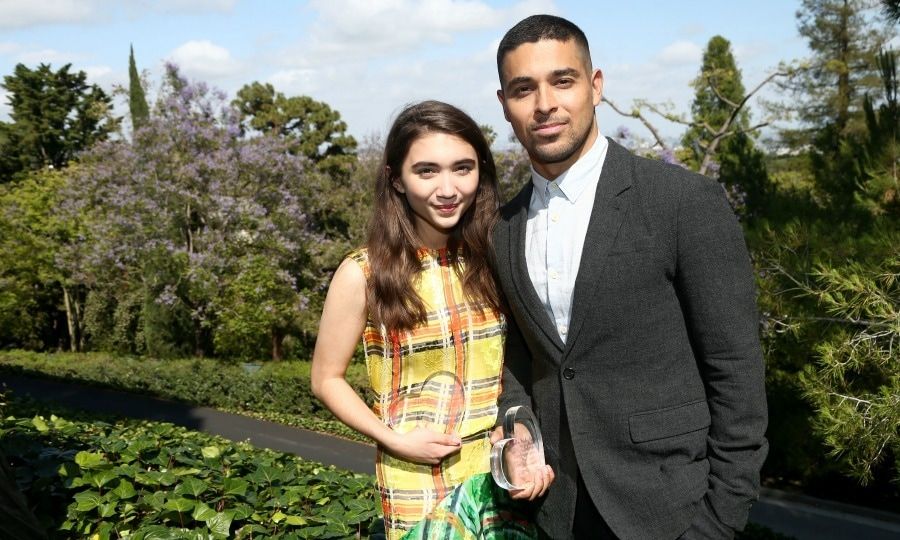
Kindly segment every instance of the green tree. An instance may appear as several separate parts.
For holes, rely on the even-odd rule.
[[[691,159],[685,164],[697,170],[705,159],[714,159],[719,165],[718,170],[712,170],[730,190],[743,191],[746,195],[746,207],[752,214],[763,206],[768,188],[768,178],[763,155],[756,147],[750,135],[750,115],[747,107],[737,108],[747,95],[728,40],[721,36],[715,36],[708,42],[699,75],[692,83],[696,93],[692,106],[692,124],[682,137],[682,144],[691,151]],[[721,127],[729,124],[729,136],[718,137]]]
[[[70,63],[54,72],[48,64],[42,64],[33,70],[22,64],[17,64],[13,75],[5,76],[2,86],[8,91],[12,123],[0,123],[0,181],[8,181],[19,171],[40,169],[47,167],[61,168],[66,166],[76,153],[107,137],[117,126],[119,121],[111,116],[111,99],[97,85],[88,85],[84,71],[70,73]]]
[[[289,141],[293,152],[306,157],[319,165],[321,169],[335,173],[348,172],[355,162],[356,140],[347,133],[347,127],[338,112],[330,108],[326,103],[317,101],[307,96],[286,97],[282,92],[276,92],[272,85],[254,82],[239,89],[233,104],[239,112],[243,129],[282,136]]]
[[[67,342],[71,351],[81,350],[83,340],[81,317],[83,291],[72,282],[71,275],[58,264],[57,256],[61,248],[79,234],[77,220],[64,219],[58,210],[64,202],[67,182],[61,171],[42,170],[28,173],[20,181],[0,187],[0,254],[0,302],[0,347],[13,346],[42,349],[58,346]],[[61,328],[54,329],[58,322]]]
[[[136,130],[145,125],[149,117],[149,110],[139,73],[137,69],[132,45],[130,48],[129,61],[129,104],[133,130]]]
[[[879,50],[892,34],[894,30],[883,25],[874,2],[867,0],[803,0],[801,9],[797,13],[799,32],[807,40],[812,56],[793,84],[797,97],[797,111],[804,128],[786,132],[788,141],[799,147],[811,146],[810,161],[819,195],[832,212],[845,216],[851,213],[859,179],[854,174],[854,157],[847,143],[859,141],[866,131],[863,109],[863,95],[880,87],[876,57]]]
[[[877,101],[868,94],[864,97],[863,107],[867,130],[863,141],[852,149],[856,164],[855,176],[860,177],[860,189],[856,194],[856,202],[873,217],[892,220],[895,224],[900,217],[900,181],[898,181],[898,160],[900,160],[900,147],[898,147],[898,128],[900,128],[900,103],[898,103],[898,84],[896,64],[897,54],[892,51],[886,51],[879,54],[878,60],[883,86],[882,102],[876,107]]]

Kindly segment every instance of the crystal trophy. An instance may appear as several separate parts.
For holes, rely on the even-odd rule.
[[[542,439],[536,418],[528,407],[516,406],[507,410],[503,423],[503,438],[492,445],[491,453],[491,471],[494,481],[501,487],[508,490],[525,488],[531,482],[535,473],[540,474],[545,462]]]

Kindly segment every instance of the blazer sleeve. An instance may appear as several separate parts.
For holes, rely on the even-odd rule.
[[[507,320],[507,328],[501,384],[501,391],[498,402],[498,416],[495,425],[502,425],[502,419],[509,408],[520,405],[532,408],[531,391],[531,356],[523,337],[512,315],[508,315]]]
[[[699,531],[723,524],[738,531],[745,525],[752,502],[757,499],[760,485],[759,473],[768,449],[765,433],[767,422],[767,410],[764,386],[764,364],[758,333],[758,317],[752,268],[741,229],[720,185],[707,179],[693,176],[682,184],[677,218],[675,284],[699,369],[706,391],[711,420],[708,437],[707,456],[710,466],[708,491],[691,528]],[[720,523],[699,522],[716,518]]]

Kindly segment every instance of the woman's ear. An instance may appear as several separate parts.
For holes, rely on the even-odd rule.
[[[403,184],[396,179],[391,182],[391,183],[395,190],[396,190],[400,193],[405,193],[405,188],[401,185]],[[391,169],[389,165],[385,165],[384,170],[384,174],[386,178],[391,179]]]

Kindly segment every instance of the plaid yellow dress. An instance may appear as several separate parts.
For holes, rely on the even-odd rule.
[[[490,432],[496,420],[506,323],[502,316],[487,308],[482,310],[466,300],[446,250],[422,250],[419,254],[423,266],[416,288],[424,303],[428,314],[427,323],[410,331],[391,332],[368,321],[363,336],[370,387],[374,395],[373,411],[384,422],[398,432],[406,433],[421,425],[445,433],[459,435],[463,442],[461,450],[434,466],[409,462],[395,457],[378,448],[376,459],[376,474],[388,539],[399,539],[427,515],[455,488],[474,475],[489,472]],[[367,251],[361,248],[347,256],[359,264],[368,279],[369,273]]]

